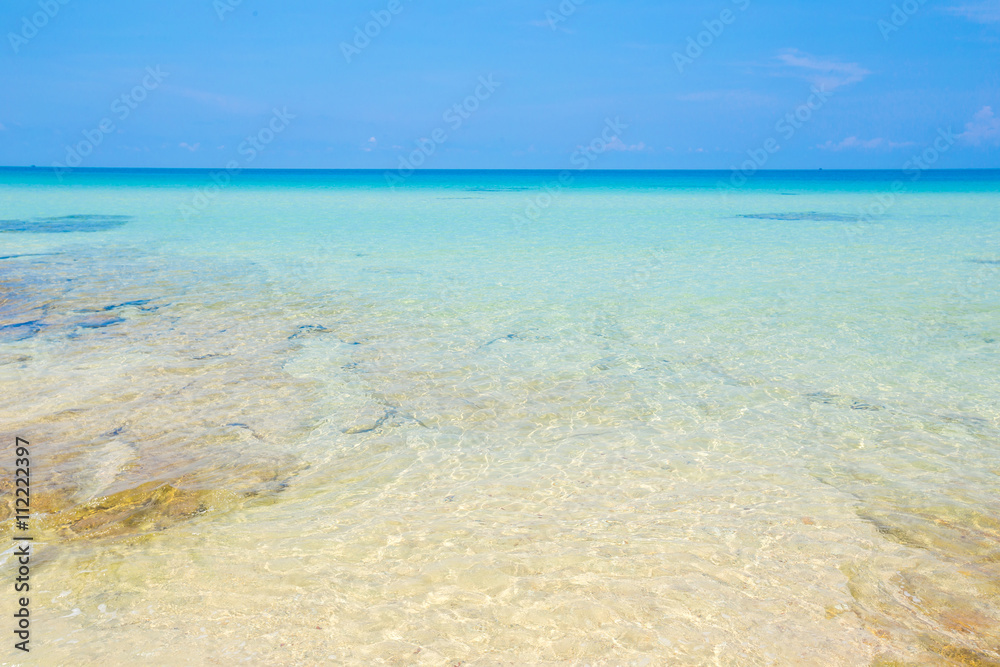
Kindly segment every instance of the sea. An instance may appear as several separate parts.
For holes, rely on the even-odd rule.
[[[15,535],[32,535],[30,664],[411,665],[1000,665],[1000,171],[762,171],[745,180],[722,171],[418,171],[399,179],[378,171],[0,170],[0,176],[0,410],[3,577],[16,576]],[[15,438],[29,441],[31,510],[27,529],[14,524]],[[15,592],[5,583],[5,661],[30,663],[13,645]]]

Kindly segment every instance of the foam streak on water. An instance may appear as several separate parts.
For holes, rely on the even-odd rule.
[[[208,178],[204,173],[80,172],[61,185],[41,171],[2,171],[0,186],[0,436],[31,438],[38,547],[32,612],[41,664],[458,664],[692,664],[719,665],[1000,664],[1000,172],[925,173],[882,217],[857,220],[898,175],[873,173],[766,173],[740,190],[718,189],[719,174],[586,173],[528,222],[522,215],[552,173],[419,173],[393,192],[373,173],[250,173],[217,195],[199,216],[186,218],[178,210]],[[0,487],[10,504],[13,459],[0,461]]]

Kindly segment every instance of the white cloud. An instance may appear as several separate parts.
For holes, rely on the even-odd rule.
[[[615,136],[606,146],[606,150],[626,152],[643,152],[641,151],[652,150],[643,143],[645,142],[639,142],[638,144],[628,145],[624,144],[619,137]]]
[[[366,144],[361,147],[361,150],[365,152],[370,152],[377,147],[377,141],[375,137],[371,137],[366,143]]]
[[[975,114],[972,121],[966,123],[964,132],[957,136],[965,142],[977,146],[985,143],[1000,145],[1000,118],[996,117],[991,106],[985,106]]]
[[[952,14],[964,17],[972,21],[985,24],[1000,22],[1000,0],[982,0],[978,2],[967,3],[946,8],[946,11]]]
[[[912,146],[916,143],[911,141],[905,142],[898,142],[888,141],[883,138],[875,138],[867,140],[862,140],[855,136],[850,136],[838,142],[829,140],[823,144],[815,146],[822,150],[827,150],[837,152],[848,150],[873,150],[881,148],[892,150],[893,149]]]
[[[876,138],[869,140],[860,140],[855,135],[844,139],[839,142],[834,142],[830,139],[824,144],[817,145],[817,148],[838,152],[849,149],[855,149],[870,150],[880,147],[884,141],[882,138]]]
[[[820,88],[827,91],[833,91],[840,87],[864,80],[871,72],[856,63],[841,62],[828,58],[817,57],[795,49],[788,49],[778,55],[777,60],[788,69],[789,73],[805,79]]]
[[[200,147],[200,142],[190,145],[185,142],[181,142],[178,147],[185,148],[191,152],[197,151]]]

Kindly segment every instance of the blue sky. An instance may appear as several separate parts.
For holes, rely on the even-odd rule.
[[[252,168],[396,168],[423,146],[422,168],[570,168],[581,147],[596,146],[594,168],[729,169],[755,158],[766,168],[898,168],[950,131],[951,141],[935,168],[1000,167],[1000,0],[839,0],[835,3],[774,0],[651,1],[643,0],[341,0],[337,2],[240,0],[101,0],[5,0],[0,11],[0,165],[111,167],[219,167],[234,161]]]

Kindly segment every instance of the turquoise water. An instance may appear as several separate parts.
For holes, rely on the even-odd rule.
[[[248,172],[211,191],[209,172],[75,172],[61,182],[45,171],[3,170],[0,181],[0,429],[32,440],[39,564],[33,610],[40,664],[98,664],[140,657],[153,664],[629,664],[995,664],[1000,651],[1000,172],[925,172],[917,182],[890,172],[769,172],[733,189],[727,173],[574,172],[571,185],[557,187],[559,172],[419,172],[394,190],[378,172]],[[12,485],[11,460],[1,462],[5,495]]]

